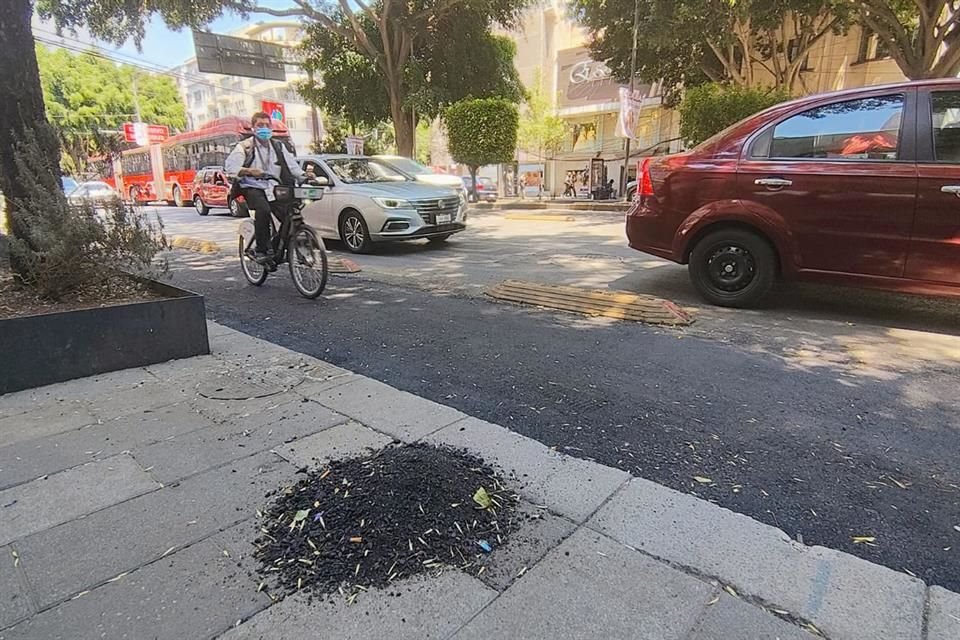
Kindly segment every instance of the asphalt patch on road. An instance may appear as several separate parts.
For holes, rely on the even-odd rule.
[[[274,502],[261,513],[261,536],[254,542],[262,580],[258,588],[276,599],[302,590],[312,596],[340,593],[350,602],[366,589],[386,587],[408,576],[425,573],[437,574],[456,568],[481,576],[490,553],[504,544],[519,525],[518,497],[482,460],[455,450],[424,445],[390,446],[371,455],[336,461],[310,472],[295,485],[267,494]]]

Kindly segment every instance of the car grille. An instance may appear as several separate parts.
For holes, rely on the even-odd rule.
[[[417,200],[412,203],[425,224],[432,225],[436,223],[436,216],[438,213],[451,215],[451,220],[455,219],[460,205],[460,200],[457,196],[444,198],[421,200]]]

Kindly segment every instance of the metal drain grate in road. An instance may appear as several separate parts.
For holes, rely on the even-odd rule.
[[[574,312],[596,317],[602,317],[656,324],[678,326],[691,324],[694,320],[691,316],[672,302],[654,297],[623,291],[605,291],[558,285],[548,285],[529,282],[507,280],[487,290],[486,294],[494,298],[516,303]]]
[[[289,390],[303,382],[304,374],[300,371],[284,367],[262,370],[243,370],[226,373],[201,383],[198,387],[198,394],[209,399],[227,400],[260,398],[279,394]]]

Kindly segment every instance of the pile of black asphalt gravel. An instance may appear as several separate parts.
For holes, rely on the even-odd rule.
[[[479,459],[451,449],[419,444],[389,447],[370,455],[335,461],[312,470],[295,485],[267,495],[274,501],[260,513],[260,535],[254,542],[262,580],[259,586],[275,598],[303,590],[314,596],[338,593],[351,600],[367,589],[385,587],[412,575],[458,569],[480,574],[488,554],[503,544],[519,524],[518,498],[491,469]]]

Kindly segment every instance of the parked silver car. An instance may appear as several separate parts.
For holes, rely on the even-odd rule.
[[[429,168],[407,157],[388,155],[376,155],[371,157],[376,161],[386,164],[416,181],[433,185],[452,188],[466,200],[467,192],[464,182],[460,176],[435,172]]]
[[[119,202],[120,198],[116,191],[108,184],[101,181],[89,181],[81,183],[67,195],[69,202],[73,204],[89,203],[96,207]]]
[[[354,253],[370,252],[374,243],[425,238],[433,242],[442,242],[466,228],[466,206],[457,192],[449,188],[416,182],[388,165],[368,157],[341,155],[312,155],[297,158],[302,167],[312,167],[318,177],[327,181],[323,199],[309,203],[303,209],[302,216],[324,239],[339,239]]]

